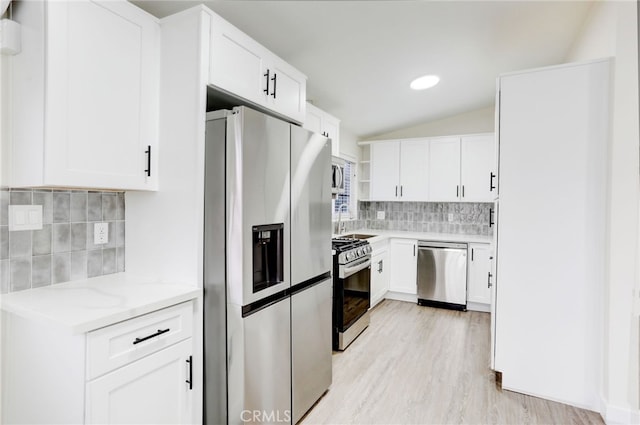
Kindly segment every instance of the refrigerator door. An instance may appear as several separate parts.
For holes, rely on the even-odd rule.
[[[330,140],[325,137],[296,126],[291,126],[291,268],[291,280],[293,285],[306,281],[324,273],[332,270],[331,243],[331,147]]]
[[[227,344],[228,348],[228,424],[255,423],[291,423],[291,297],[285,298],[243,318],[239,314],[239,308],[235,306],[229,309],[228,325],[229,331]]]
[[[293,424],[297,423],[330,386],[332,381],[332,335],[331,331],[332,321],[332,279],[330,278],[315,285],[306,288],[300,292],[293,294],[291,298],[292,360]]]
[[[289,262],[290,254],[290,169],[289,165],[290,151],[290,124],[245,107],[237,107],[227,123],[226,157],[227,221],[228,287],[229,302],[236,305],[247,305],[289,288],[290,284]],[[282,271],[282,278],[259,290],[254,290],[254,260],[254,228],[257,226],[282,224],[282,234],[277,236],[283,243],[282,249],[277,251],[282,261],[276,262]]]

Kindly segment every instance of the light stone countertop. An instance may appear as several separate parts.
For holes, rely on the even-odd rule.
[[[478,243],[493,244],[493,236],[457,234],[439,233],[416,232],[412,231],[386,230],[358,229],[357,230],[345,232],[344,234],[338,235],[334,234],[333,237],[343,237],[352,234],[374,235],[376,236],[366,239],[369,243],[373,244],[391,238],[400,238],[415,239],[423,241],[457,242],[466,243]]]
[[[162,283],[157,280],[130,275],[125,272],[21,291],[2,295],[0,301],[1,309],[24,318],[51,325],[63,326],[75,335],[87,332],[160,309],[196,298],[202,294],[202,289],[192,286]]]

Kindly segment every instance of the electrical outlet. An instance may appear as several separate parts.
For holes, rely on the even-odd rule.
[[[98,245],[99,244],[104,244],[108,243],[109,234],[108,229],[108,223],[94,223],[94,244]]]
[[[377,216],[376,214],[377,219],[381,220],[385,219],[385,211],[377,211]]]
[[[453,221],[453,213],[448,213],[448,221],[451,222]]]

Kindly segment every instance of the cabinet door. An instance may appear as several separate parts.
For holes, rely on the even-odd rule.
[[[211,36],[209,78],[210,84],[225,91],[259,104],[263,102],[267,87],[267,79],[265,65],[263,63],[263,53],[261,47],[256,42],[236,28],[217,16],[213,16]]]
[[[322,134],[322,118],[323,112],[312,104],[307,103],[306,107],[305,116],[305,120],[303,126],[306,129],[315,133]]]
[[[57,186],[74,186],[131,189],[155,189],[155,149],[152,149],[151,179],[147,175],[147,146],[157,147],[158,128],[159,27],[155,19],[138,8],[126,2],[113,2],[74,1],[48,3],[47,31],[46,114],[44,183]]]
[[[193,392],[186,381],[194,378],[190,372],[190,364],[186,360],[191,360],[192,340],[188,339],[91,381],[87,383],[86,404],[86,422],[91,424],[164,424],[191,423],[192,402]]]
[[[339,129],[339,125],[340,121],[334,117],[327,114],[325,114],[323,118],[323,126],[322,124],[323,132],[331,139],[332,147],[332,155],[336,156],[340,156],[340,146]]]
[[[489,305],[491,302],[491,291],[489,285],[489,274],[491,270],[490,249],[488,244],[470,244],[468,249],[472,252],[469,253],[467,302],[471,302]]]
[[[460,139],[457,137],[447,137],[443,138],[431,139],[430,143],[429,164],[429,196],[431,201],[441,202],[452,201],[458,201],[461,199],[460,176]]]
[[[269,54],[271,60],[265,60],[264,65],[268,71],[269,79],[268,91],[265,95],[263,103],[268,107],[278,113],[294,120],[300,123],[304,122],[306,105],[306,77],[290,65],[278,58]]]
[[[417,294],[417,241],[408,239],[392,239],[390,243],[390,258],[391,262],[390,279],[390,291],[412,294]]]
[[[491,176],[495,174],[495,147],[494,134],[490,135],[461,137],[461,170],[462,200],[473,202],[490,202],[495,198],[490,186],[496,183],[496,179]]]
[[[389,289],[389,275],[388,252],[386,248],[379,251],[372,257],[371,268],[371,290],[370,307],[374,306],[383,300],[386,293]]]
[[[376,201],[391,201],[398,200],[399,188],[400,143],[396,141],[387,142],[371,143],[371,193],[370,199]]]
[[[423,140],[401,141],[400,164],[400,200],[405,201],[428,201],[429,185],[428,181],[429,177],[429,143],[427,139]]]

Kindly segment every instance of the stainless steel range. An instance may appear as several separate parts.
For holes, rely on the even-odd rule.
[[[332,239],[334,284],[333,288],[333,350],[344,350],[369,324],[370,291],[371,247],[367,241],[354,238],[345,237]]]

